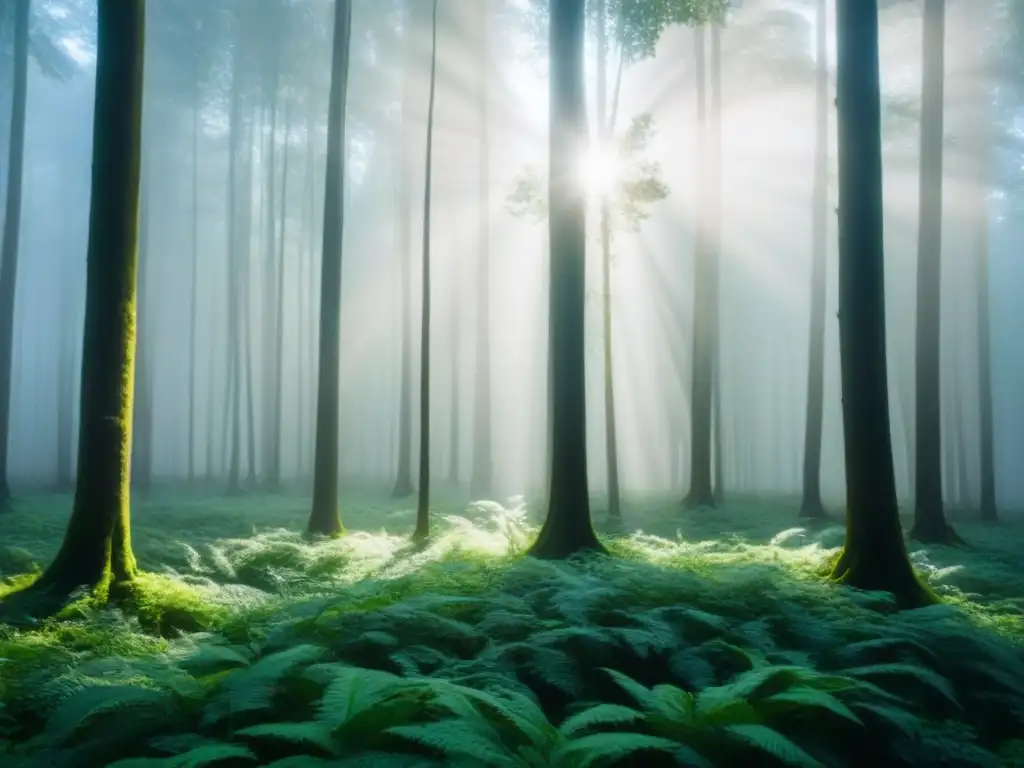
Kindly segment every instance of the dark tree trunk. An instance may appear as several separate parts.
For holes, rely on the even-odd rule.
[[[432,187],[432,159],[436,81],[438,0],[434,0],[432,14],[431,60],[425,158],[424,205],[422,248],[422,270],[420,404],[420,429],[419,482],[415,530],[413,534],[413,540],[422,543],[429,537],[430,445],[430,331],[431,308],[430,284],[430,250]]]
[[[540,534],[529,553],[537,557],[563,559],[582,551],[605,551],[594,531],[590,515],[587,464],[584,337],[585,319],[586,207],[583,191],[579,188],[579,151],[587,136],[584,65],[585,0],[563,0],[552,5],[550,16],[550,127],[549,176],[550,300],[552,456],[548,512]]]
[[[943,111],[945,0],[925,0],[920,168],[916,340],[916,477],[914,521],[910,536],[921,542],[947,544],[959,543],[959,538],[945,519],[943,500],[942,439],[940,377],[940,337],[943,157],[944,122]]]
[[[338,479],[339,465],[340,320],[344,208],[346,108],[352,19],[351,0],[336,0],[330,90],[329,97],[327,162],[326,167],[321,282],[318,381],[317,396],[316,445],[314,464],[313,500],[308,526],[310,534],[340,535],[343,531],[339,513]]]
[[[711,467],[711,425],[713,364],[715,343],[713,326],[716,303],[713,294],[715,278],[714,257],[708,225],[711,211],[702,192],[706,188],[709,177],[708,145],[707,140],[705,30],[703,26],[694,28],[696,61],[697,133],[697,190],[696,237],[694,267],[694,319],[692,376],[690,404],[691,410],[690,489],[683,503],[689,507],[714,507]]]
[[[75,335],[81,337],[77,301],[73,296],[74,290],[70,279],[66,275],[59,278],[61,287],[60,330],[57,393],[57,433],[55,486],[57,491],[63,493],[74,489],[73,445],[74,423],[74,409],[76,405],[75,378],[76,359],[78,355],[78,345],[75,340]]]
[[[63,598],[82,585],[104,589],[130,581],[137,573],[130,540],[129,473],[133,395],[131,383],[135,354],[135,328],[144,34],[144,0],[98,0],[98,34],[91,198],[77,483],[73,510],[61,549],[34,588]]]
[[[977,332],[980,446],[980,518],[987,522],[995,522],[998,518],[997,510],[994,459],[994,425],[991,366],[989,248],[989,214],[987,193],[989,180],[989,145],[990,136],[988,130],[983,130],[977,149],[975,186],[972,191],[976,198],[975,206],[976,250],[975,254],[977,303]],[[982,122],[988,117],[988,89],[983,89],[986,107]]]
[[[479,79],[476,92],[479,126],[478,175],[478,237],[477,312],[474,409],[473,422],[473,454],[470,490],[473,498],[489,496],[493,490],[493,469],[491,423],[491,368],[490,351],[491,335],[490,296],[491,292],[490,263],[490,129],[488,89],[490,81],[490,12],[488,3],[479,3],[478,53]]]
[[[922,606],[937,600],[913,571],[904,542],[898,513],[889,419],[885,329],[882,164],[877,0],[837,0],[837,92],[839,155],[839,281],[841,377],[847,493],[846,542],[832,574],[838,581],[859,589],[891,592],[901,608]]]
[[[826,301],[827,281],[828,164],[828,117],[830,106],[828,97],[829,79],[825,0],[817,0],[816,53],[817,57],[815,154],[813,188],[812,237],[812,256],[807,394],[803,465],[803,494],[800,516],[807,518],[821,518],[827,516],[821,499],[820,476],[823,422],[823,403]]]
[[[22,202],[22,186],[27,95],[30,0],[17,0],[14,10],[14,75],[8,155],[8,165],[3,238],[0,247],[0,511],[9,508],[11,497],[8,472],[15,303]]]

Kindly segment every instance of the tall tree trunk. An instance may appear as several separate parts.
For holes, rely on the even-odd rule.
[[[451,381],[449,437],[449,450],[448,483],[454,490],[459,487],[461,456],[460,451],[460,375],[461,369],[460,340],[460,301],[462,294],[458,283],[461,270],[456,266],[453,277],[450,319],[451,367]]]
[[[197,58],[194,80],[195,91],[193,95],[192,136],[192,201],[191,224],[191,277],[190,300],[189,341],[188,425],[188,482],[193,483],[195,476],[195,404],[197,352],[198,276],[199,226],[199,151],[201,96],[201,76]]]
[[[808,361],[807,406],[805,425],[803,466],[803,495],[800,517],[819,518],[827,516],[821,499],[820,476],[823,422],[823,404],[825,333],[825,317],[827,282],[828,158],[829,68],[828,64],[826,0],[817,0],[817,19],[816,52],[817,62],[816,91],[815,152],[813,190],[812,236],[812,264],[810,288],[810,331]]]
[[[550,91],[549,174],[550,304],[552,455],[548,513],[538,538],[529,551],[535,557],[562,559],[584,550],[605,551],[593,529],[590,512],[587,464],[585,360],[584,348],[585,318],[586,204],[583,190],[579,187],[580,151],[587,138],[584,65],[585,0],[562,0],[552,5],[550,15]]]
[[[422,248],[422,270],[420,402],[420,429],[419,482],[415,530],[412,539],[417,542],[425,542],[429,535],[430,445],[430,322],[431,317],[430,274],[433,136],[436,84],[438,0],[433,0],[431,43],[431,60],[426,142]]]
[[[477,101],[479,138],[478,151],[478,190],[477,194],[478,228],[477,318],[475,359],[472,475],[470,485],[471,494],[475,498],[489,496],[493,491],[491,363],[490,356],[491,332],[490,223],[490,127],[488,90],[490,81],[490,31],[491,17],[489,3],[478,3],[478,64]]]
[[[994,522],[998,520],[994,463],[994,423],[991,366],[989,249],[989,218],[988,197],[990,136],[987,119],[990,98],[987,88],[982,88],[985,106],[980,123],[983,127],[976,150],[974,187],[972,193],[975,197],[975,246],[977,327],[980,463],[980,516],[983,521]]]
[[[335,0],[332,64],[328,109],[328,134],[322,254],[316,437],[312,509],[308,525],[309,533],[325,535],[340,535],[343,530],[338,510],[339,436],[340,333],[342,254],[344,223],[345,146],[347,87],[348,83],[352,16],[351,0]]]
[[[276,314],[281,310],[276,304],[277,291],[275,283],[276,275],[277,236],[276,223],[276,167],[278,119],[278,90],[279,68],[274,60],[266,97],[270,103],[270,124],[264,183],[265,193],[263,209],[265,220],[260,338],[262,378],[261,387],[262,459],[265,469],[267,486],[272,490],[280,487],[279,446],[279,435],[275,434],[278,423],[277,404],[274,399],[276,392],[276,374],[274,366],[278,359],[275,348],[277,323]]]
[[[714,466],[713,485],[713,499],[717,505],[724,499],[721,441],[720,412],[720,332],[719,327],[722,196],[721,168],[722,164],[722,115],[721,24],[713,20],[710,29],[710,98],[709,121],[710,146],[709,159],[709,289],[709,327],[711,351],[711,404],[709,408],[708,420],[713,426],[709,428],[709,443],[713,443],[713,454],[709,450],[709,460],[713,459]]]
[[[151,323],[153,315],[152,307],[148,305],[148,288],[153,259],[150,244],[150,207],[152,162],[143,162],[140,198],[140,217],[138,237],[137,276],[137,294],[143,306],[137,311],[136,354],[136,374],[134,378],[133,439],[132,460],[130,464],[132,488],[141,494],[150,491],[153,475],[152,450],[153,446],[153,408],[151,361],[153,345]]]
[[[401,261],[401,302],[402,326],[400,376],[399,435],[397,477],[391,494],[393,498],[404,499],[413,494],[412,471],[412,333],[411,283],[412,261],[411,236],[411,141],[412,117],[413,75],[416,70],[414,40],[416,12],[410,3],[407,8],[402,101],[402,112],[400,132],[399,201],[399,253]]]
[[[621,521],[621,504],[619,484],[618,453],[614,392],[611,283],[611,229],[609,192],[605,190],[601,192],[599,220],[602,272],[602,319],[604,410],[606,434],[606,466],[608,490],[608,515],[613,522]],[[611,134],[614,129],[612,118],[608,115],[607,90],[608,43],[606,25],[606,0],[597,0],[596,15],[597,33],[596,62],[596,91],[597,139],[600,152],[610,151]]]
[[[9,509],[11,494],[8,473],[15,303],[22,200],[22,187],[27,96],[30,0],[18,0],[14,9],[14,72],[10,132],[8,150],[8,165],[3,238],[0,247],[0,510]]]
[[[839,152],[839,265],[840,351],[847,496],[846,540],[832,577],[850,586],[865,590],[891,592],[901,608],[929,605],[937,599],[917,577],[911,566],[900,526],[890,437],[885,321],[881,130],[877,0],[837,0],[837,96]]]
[[[307,477],[307,442],[311,442],[307,437],[309,423],[307,402],[311,387],[307,383],[307,378],[310,374],[311,362],[310,348],[312,333],[312,316],[311,287],[314,276],[313,218],[315,210],[314,136],[313,127],[315,117],[311,107],[307,110],[306,123],[306,153],[303,228],[303,252],[301,257],[297,293],[299,313],[298,385],[298,414],[297,423],[298,445],[298,475],[303,478]]]
[[[240,371],[242,367],[241,302],[241,284],[242,280],[240,259],[241,219],[238,199],[240,183],[240,153],[244,128],[242,121],[241,98],[243,60],[239,49],[244,41],[239,33],[232,68],[232,78],[229,119],[229,151],[227,219],[228,272],[227,276],[228,350],[228,370],[226,380],[226,394],[230,403],[230,441],[224,444],[229,447],[228,474],[228,492],[236,495],[241,489],[241,406],[242,392]]]
[[[257,464],[258,460],[254,389],[253,348],[255,342],[253,338],[252,274],[253,262],[253,214],[252,194],[256,147],[256,119],[257,111],[254,104],[248,133],[247,162],[243,188],[244,196],[241,263],[238,279],[242,282],[241,295],[242,317],[241,331],[244,369],[240,371],[244,378],[246,406],[246,418],[247,458],[248,468],[246,482],[251,489],[257,482]]]
[[[709,229],[710,211],[703,192],[709,177],[708,145],[707,141],[705,29],[702,25],[694,28],[695,35],[697,118],[697,173],[696,236],[694,266],[694,311],[693,360],[690,404],[691,408],[690,489],[683,503],[689,507],[715,507],[711,471],[711,423],[714,332],[713,327],[715,304],[713,297],[714,271]]]
[[[945,0],[925,0],[924,11],[923,73],[922,92],[917,290],[916,347],[916,482],[914,523],[910,536],[922,542],[947,544],[958,543],[960,539],[945,519],[943,500],[942,439],[940,375],[941,251],[942,246],[944,109],[943,105]]]
[[[287,201],[289,161],[290,113],[287,102],[284,115],[285,137],[283,149],[283,160],[279,216],[280,225],[276,273],[275,323],[274,360],[274,391],[273,398],[274,408],[273,441],[271,447],[273,451],[272,473],[270,481],[272,490],[279,490],[281,486],[283,451],[282,437],[283,429],[283,384],[284,362],[285,249],[287,229]]]
[[[61,548],[34,588],[63,598],[83,584],[104,589],[130,581],[137,571],[130,538],[129,476],[135,348],[136,285],[144,48],[144,0],[98,0],[98,40],[87,285],[77,482],[73,510]]]

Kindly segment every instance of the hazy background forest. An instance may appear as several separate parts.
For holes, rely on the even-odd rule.
[[[332,2],[151,1],[147,18],[138,371],[133,486],[186,482],[227,487],[236,457],[242,485],[294,487],[311,477],[317,330]],[[485,4],[491,33],[480,43],[473,3],[440,4],[433,207],[432,468],[439,481],[468,491],[474,460],[473,424],[480,307],[488,307],[494,498],[543,491],[546,347],[546,227],[514,199],[547,154],[546,32],[535,6],[512,0]],[[718,410],[722,480],[726,492],[798,494],[801,489],[807,388],[815,91],[814,2],[735,2],[722,38],[722,220]],[[977,506],[979,495],[978,254],[988,241],[996,486],[999,506],[1008,513],[1024,504],[1024,360],[1018,349],[1024,311],[1017,297],[1024,280],[1020,241],[1024,3],[954,1],[948,3],[946,46],[942,349],[943,441],[947,504]],[[418,378],[420,238],[430,43],[430,3],[411,3],[411,47],[402,42],[401,2],[355,3],[348,116],[341,353],[341,488],[392,488],[399,471],[404,303],[410,310],[412,378]],[[95,49],[93,4],[70,0],[34,2],[13,365],[9,479],[16,492],[69,483],[75,462],[78,383],[84,297]],[[663,184],[668,196],[641,205],[640,220],[614,233],[612,329],[622,492],[684,492],[688,484],[689,384],[694,235],[698,213],[694,30],[671,26],[650,57],[623,67],[618,129],[649,115],[651,139],[639,158]],[[881,13],[889,366],[894,458],[900,497],[909,497],[913,454],[914,328],[922,5],[891,1]],[[825,501],[840,503],[844,491],[836,318],[835,219],[829,219],[822,478]],[[588,435],[592,489],[605,489],[600,250],[588,254]],[[477,83],[481,44],[486,45],[489,122],[490,285],[482,296],[479,285]],[[228,124],[233,68],[237,68],[246,127],[236,222],[245,240],[239,264],[229,265]],[[244,387],[230,386],[229,292],[241,296]],[[10,40],[5,34],[0,65],[0,145],[6,146],[10,111]],[[413,468],[418,448],[417,385],[413,384],[409,440]],[[228,426],[238,394],[243,422],[236,451]],[[978,162],[990,170],[987,191],[972,181]],[[411,264],[409,295],[403,296],[402,259]]]

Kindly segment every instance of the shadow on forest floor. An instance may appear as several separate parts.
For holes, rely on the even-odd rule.
[[[736,500],[719,510],[684,510],[678,500],[636,500],[623,508],[633,532],[609,540],[615,558],[593,558],[567,565],[518,558],[536,529],[523,505],[438,500],[435,539],[419,552],[409,546],[414,504],[367,494],[342,498],[347,537],[310,542],[302,536],[309,501],[298,496],[189,497],[167,491],[134,504],[133,539],[140,565],[148,572],[127,615],[84,605],[67,620],[20,630],[0,624],[0,763],[13,766],[30,755],[40,764],[105,765],[119,758],[152,758],[119,766],[235,765],[316,766],[336,757],[391,760],[396,765],[523,765],[528,753],[541,765],[674,765],[704,759],[712,764],[891,765],[1013,765],[1024,745],[1016,740],[1024,711],[1024,528],[1015,521],[997,527],[957,520],[972,549],[910,546],[916,567],[947,603],[919,611],[896,613],[886,595],[857,593],[821,579],[843,539],[841,519],[803,526],[795,502]],[[65,496],[24,499],[15,514],[0,518],[0,577],[44,565],[60,543],[70,501]],[[586,702],[617,706],[579,713]]]

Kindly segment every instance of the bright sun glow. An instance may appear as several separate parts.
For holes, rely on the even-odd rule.
[[[588,196],[599,198],[611,195],[622,178],[622,168],[618,154],[612,147],[602,146],[596,143],[591,143],[584,153],[580,167],[581,185]]]

